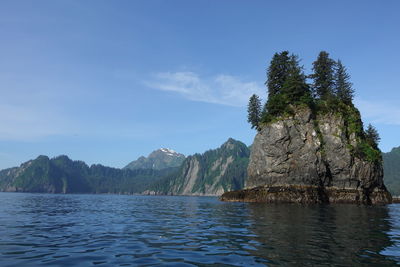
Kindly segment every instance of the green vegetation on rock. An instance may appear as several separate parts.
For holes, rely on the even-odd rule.
[[[329,53],[325,52],[326,51],[321,51],[318,56],[317,60],[313,64],[313,69],[314,73],[309,76],[313,79],[313,83],[311,87],[313,92],[313,95],[317,98],[324,100],[330,100],[333,96],[334,88],[335,84],[334,79],[335,76],[334,71],[335,61],[329,58]]]
[[[381,152],[378,147],[379,135],[374,127],[370,125],[365,130],[359,110],[352,103],[354,93],[349,75],[341,61],[333,61],[325,51],[320,52],[317,59],[313,62],[313,72],[309,75],[305,75],[296,55],[285,51],[274,54],[267,72],[268,99],[264,106],[262,114],[258,120],[249,120],[258,131],[254,141],[248,167],[248,178],[246,182],[246,189],[233,193],[224,193],[221,199],[238,201],[288,202],[359,203],[371,204],[391,203],[392,199],[383,182],[383,169]],[[302,198],[308,191],[303,191],[302,186],[319,189],[315,191],[311,190],[308,197]],[[253,109],[249,109],[248,118],[256,117],[257,113]],[[263,190],[251,190],[259,187]],[[256,126],[254,121],[260,121]],[[276,192],[277,187],[281,193]]]
[[[267,79],[266,84],[268,88],[268,98],[261,115],[254,106],[258,96],[253,95],[249,101],[248,116],[251,126],[259,131],[264,127],[270,124],[286,118],[294,117],[296,113],[303,107],[309,108],[312,112],[315,123],[314,127],[316,132],[320,138],[320,142],[324,144],[318,123],[318,117],[331,114],[344,120],[344,129],[340,129],[346,134],[347,146],[353,151],[353,156],[367,160],[371,162],[381,162],[382,158],[381,153],[378,147],[379,137],[378,133],[373,126],[370,126],[364,131],[360,113],[352,102],[354,95],[354,90],[350,81],[350,76],[347,72],[347,70],[340,60],[335,61],[329,57],[329,53],[322,51],[319,54],[317,60],[313,62],[313,73],[308,76],[304,74],[303,69],[299,64],[298,56],[291,54],[287,51],[274,54],[267,71]],[[307,83],[307,77],[312,79],[312,83]],[[323,146],[320,152],[324,152]]]
[[[250,98],[248,106],[248,121],[251,125],[252,130],[254,128],[258,129],[258,126],[260,121],[262,110],[260,97],[254,94],[250,97]]]
[[[288,50],[274,55],[267,71],[267,79],[266,84],[268,88],[268,100],[261,115],[259,129],[261,129],[263,125],[269,123],[275,119],[282,116],[293,115],[294,111],[293,106],[300,105],[304,105],[308,106],[312,105],[312,100],[310,88],[306,81],[306,77],[301,66],[299,64],[298,56],[289,54]]]

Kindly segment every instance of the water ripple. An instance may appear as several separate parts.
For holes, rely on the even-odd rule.
[[[173,266],[256,266],[299,265],[338,266],[371,265],[390,266],[400,263],[400,205],[394,205],[375,207],[367,207],[352,205],[311,206],[291,205],[274,205],[219,202],[216,198],[206,197],[161,197],[139,196],[97,195],[59,195],[0,193],[0,266],[7,266],[95,266],[150,266],[154,265]]]

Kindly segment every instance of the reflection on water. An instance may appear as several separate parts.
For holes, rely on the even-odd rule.
[[[274,205],[219,202],[216,198],[202,197],[167,197],[145,196],[91,195],[56,195],[34,194],[0,193],[0,266],[63,266],[80,265],[84,266],[101,265],[125,266],[129,265],[212,266],[250,266],[303,265],[352,266],[356,265],[387,266],[395,265],[400,262],[400,205],[369,207],[350,205],[313,205],[309,206],[293,205]]]
[[[395,245],[388,234],[391,230],[391,223],[389,219],[389,212],[392,207],[385,206],[371,207],[352,205],[315,205],[311,206],[291,205],[271,205],[251,204],[249,208],[254,222],[250,228],[256,235],[255,240],[264,245],[260,246],[253,255],[264,257],[272,260],[274,264],[285,263],[296,263],[302,265],[325,265],[330,266],[334,265],[357,266],[364,264],[379,265],[392,265],[396,264],[396,259],[380,254],[384,249]],[[397,236],[400,235],[397,228]]]

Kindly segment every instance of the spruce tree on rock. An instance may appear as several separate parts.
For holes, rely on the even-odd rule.
[[[350,76],[340,60],[338,60],[337,65],[335,76],[335,91],[338,98],[346,104],[350,105],[352,102],[354,95],[354,91],[352,87],[352,83],[348,80],[350,80]]]
[[[268,98],[281,92],[283,85],[287,78],[290,66],[290,57],[288,51],[284,51],[280,53],[275,53],[271,61],[267,71],[267,79],[266,84],[268,88]]]
[[[329,58],[329,53],[325,52],[326,51],[321,51],[318,56],[317,60],[313,64],[313,74],[309,76],[313,79],[313,83],[312,87],[314,96],[323,100],[327,100],[333,95],[334,87],[334,71],[335,61]]]
[[[284,114],[292,112],[292,106],[298,104],[304,103],[309,104],[312,102],[308,84],[306,82],[306,77],[303,72],[302,68],[299,64],[299,58],[295,55],[288,55],[287,51],[275,55],[269,68],[268,77],[269,94],[262,119],[265,123],[274,117]],[[279,73],[279,75],[271,75],[274,73]],[[274,78],[279,77],[279,80]]]
[[[373,147],[377,149],[379,144],[380,138],[379,134],[376,128],[370,124],[369,124],[367,128],[365,133],[366,137],[367,140],[369,144]]]
[[[282,89],[283,93],[287,95],[290,102],[291,103],[301,102],[301,98],[305,96],[309,96],[310,94],[309,87],[306,81],[306,76],[303,72],[302,68],[299,64],[298,56],[292,54],[290,57],[288,74]]]
[[[259,124],[261,117],[262,108],[261,105],[261,101],[258,95],[254,94],[250,97],[248,105],[248,121],[251,125],[251,128],[259,130]]]

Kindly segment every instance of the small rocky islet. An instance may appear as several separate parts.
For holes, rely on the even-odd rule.
[[[348,134],[348,128],[342,115],[332,113],[321,115],[314,118],[310,109],[304,108],[297,111],[293,117],[284,118],[262,128],[255,138],[251,151],[246,189],[242,190],[224,193],[220,199],[227,201],[276,202],[286,202],[319,203],[323,202],[336,203],[363,203],[368,204],[391,203],[391,196],[383,182],[383,168],[381,159],[370,159],[365,155],[354,150],[364,140],[354,133]]]
[[[354,92],[345,69],[340,61],[336,62],[329,58],[329,53],[321,52],[313,65],[313,74],[306,76],[299,65],[297,57],[285,51],[274,55],[267,73],[268,100],[262,110],[258,96],[253,95],[249,103],[249,121],[258,131],[252,146],[245,189],[227,192],[221,196],[221,200],[228,201],[308,203],[338,203],[383,204],[392,203],[392,197],[384,185],[382,155],[378,147],[379,135],[371,124],[365,131],[360,113],[352,102]],[[307,77],[312,78],[313,84],[306,83]]]

